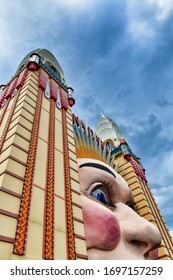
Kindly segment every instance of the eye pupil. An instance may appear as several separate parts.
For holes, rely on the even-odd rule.
[[[101,189],[98,189],[94,190],[91,194],[92,196],[102,203],[106,205],[110,204],[109,203],[107,198],[103,191]]]
[[[109,203],[108,202],[105,195],[101,192],[97,195],[97,199],[101,202],[105,204]]]

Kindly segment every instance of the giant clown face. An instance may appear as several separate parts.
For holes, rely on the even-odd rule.
[[[157,248],[160,244],[161,240],[161,236],[158,230],[154,225],[138,215],[134,210],[134,201],[130,190],[125,180],[114,170],[106,164],[100,161],[86,158],[87,159],[78,159],[80,185],[85,233],[88,254],[88,258],[97,260],[108,259],[133,259],[131,260],[137,259],[141,260],[148,259],[157,259]]]

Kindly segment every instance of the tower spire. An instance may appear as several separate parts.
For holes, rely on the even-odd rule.
[[[113,141],[117,141],[122,140],[122,139],[126,141],[125,137],[120,129],[114,121],[113,123],[113,120],[107,117],[101,112],[99,121],[98,122],[96,130],[96,134],[100,137],[102,141],[104,141],[108,139],[111,139]]]

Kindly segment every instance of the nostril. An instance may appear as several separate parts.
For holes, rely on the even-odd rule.
[[[148,244],[146,242],[137,240],[131,240],[131,243],[134,245],[138,247],[147,248],[148,246]]]
[[[138,252],[139,250],[143,256],[143,252],[145,252],[146,251],[148,247],[148,243],[145,242],[141,240],[142,241],[138,240],[133,240],[130,242],[134,247],[138,248]]]
[[[153,259],[157,259],[158,257],[158,247],[160,246],[161,240],[155,240],[155,242],[151,241],[153,242],[148,242],[148,246],[147,246],[146,250],[144,250],[143,254],[146,259],[148,258]]]
[[[159,231],[156,227],[156,226],[152,224],[147,221],[147,224],[146,222],[142,224],[139,231],[134,233],[133,239],[129,240],[130,242],[131,240],[131,244],[135,245],[144,257],[146,259],[157,259],[158,255],[156,251],[153,251],[157,248],[158,248],[161,242],[161,236]],[[151,256],[150,254],[151,252]]]
[[[137,248],[138,248],[138,249],[144,257],[146,259],[156,260],[158,257],[158,248],[159,244],[154,244],[153,246],[153,242],[149,243],[142,241],[137,240],[133,240],[132,239],[131,244]]]

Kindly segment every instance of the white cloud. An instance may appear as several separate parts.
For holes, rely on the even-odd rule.
[[[173,151],[170,151],[166,153],[164,158],[162,162],[162,169],[163,171],[166,170],[168,175],[171,176],[173,176],[172,168],[173,166]]]
[[[160,187],[152,189],[152,193],[153,193],[155,198],[157,202],[160,206],[161,207],[167,209],[169,208],[169,203],[172,199],[173,195],[173,185],[169,185],[171,186],[166,186],[159,188]],[[173,205],[172,208],[171,212],[173,213]]]
[[[158,34],[158,28],[161,22],[167,18],[173,10],[173,0],[149,0],[139,1],[134,0],[130,0],[128,1],[127,2],[127,9],[128,21],[127,30],[132,39],[142,45],[149,44],[153,45],[152,44],[152,39],[156,39],[155,38]]]
[[[152,189],[152,192],[156,201],[161,212],[161,214],[167,225],[168,228],[169,226],[169,230],[172,237],[173,237],[173,227],[171,227],[172,225],[170,216],[171,218],[173,215],[173,206],[172,202],[173,194],[173,185],[165,187],[163,187],[159,188],[159,187]]]
[[[163,129],[161,130],[160,131],[158,136],[163,139],[167,138],[168,137],[169,137],[169,141],[172,140],[173,140],[173,123],[169,124],[168,125],[168,121],[166,120],[170,118],[165,118],[165,120],[163,120]]]
[[[173,162],[173,151],[170,151],[166,152],[165,150],[165,153],[156,155],[155,158],[152,158],[150,163],[148,164],[150,165],[148,169],[147,173],[149,173],[149,177],[148,178],[150,183],[153,184],[158,183],[158,181],[161,186],[165,186],[165,190],[166,192],[168,191],[167,186],[169,186],[173,180],[173,174],[172,170]],[[173,191],[172,193],[172,198],[173,196]]]
[[[69,0],[71,1],[67,0],[59,1],[60,0],[55,0],[55,4],[56,3],[60,4],[60,2],[68,8],[74,9],[78,8],[82,8],[82,9],[87,7],[89,4],[93,2],[94,1],[88,0]]]
[[[155,35],[155,28],[153,24],[153,18],[147,14],[147,17],[144,12],[147,8],[145,0],[144,2],[143,0],[141,5],[141,1],[131,0],[127,1],[127,13],[128,17],[127,31],[130,36],[134,41],[139,43],[140,44],[144,44],[145,42],[149,43],[147,39],[152,39]]]
[[[60,33],[63,33],[62,29],[63,27],[60,23],[64,15],[61,11],[61,4],[58,9],[54,4],[55,0],[51,4],[47,5],[49,1],[27,1],[27,2],[19,0],[13,1],[2,1],[1,2],[0,31],[0,40],[1,52],[0,59],[1,69],[6,69],[8,64],[12,75],[15,71],[22,58],[33,49],[40,48],[38,47],[44,48],[51,49],[52,45],[55,49],[55,37]],[[11,77],[11,75],[7,77],[8,73],[3,72],[0,73],[1,79],[1,83],[7,82]],[[57,44],[56,48],[58,48]],[[60,40],[59,43],[60,46]]]
[[[153,28],[151,24],[151,23],[148,22],[144,20],[134,19],[130,21],[129,28],[129,32],[131,36],[132,36],[134,40],[139,41],[137,42],[142,43],[146,41],[146,39],[152,39],[154,37],[155,33]]]
[[[153,6],[154,5],[156,9],[156,19],[159,21],[164,20],[168,17],[170,12],[173,11],[173,1],[171,0],[147,0],[146,2],[149,6]]]
[[[1,57],[3,57],[3,58],[8,56],[11,48],[12,41],[10,39],[8,27],[6,23],[5,18],[4,20],[1,16],[0,19],[0,28],[1,40],[0,38],[1,46]]]

